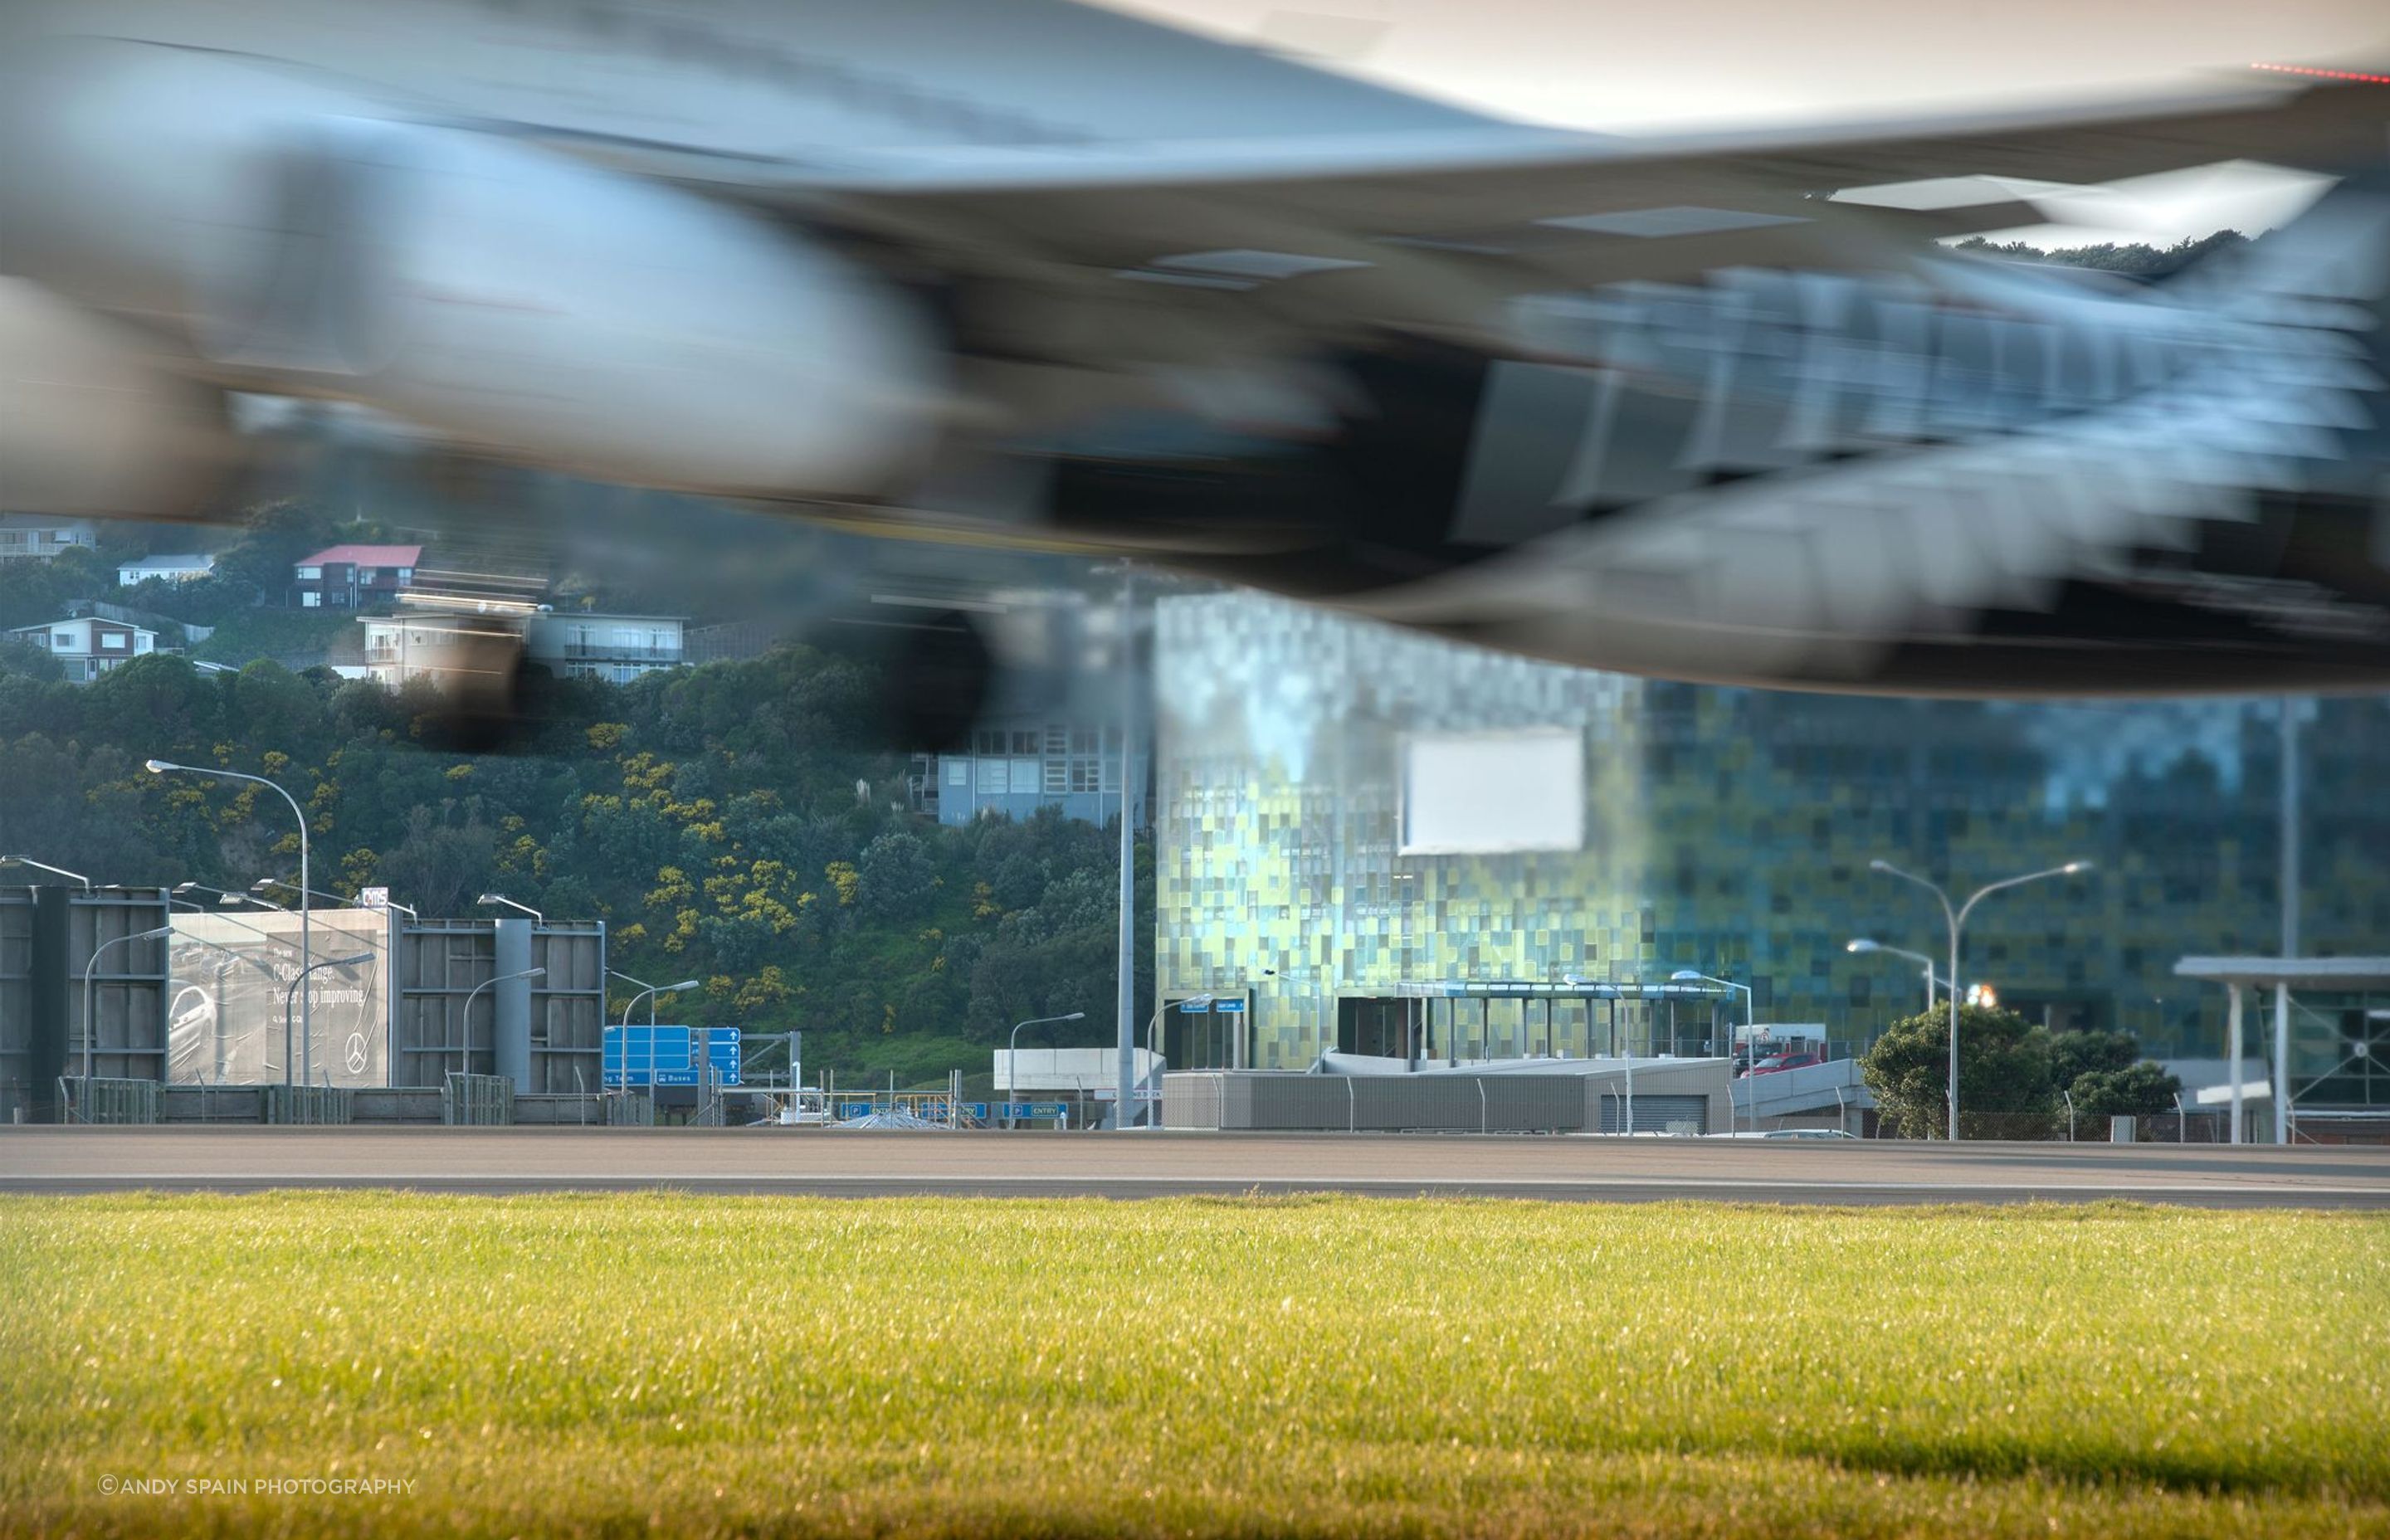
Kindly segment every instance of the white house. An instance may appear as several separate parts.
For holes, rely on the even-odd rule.
[[[559,678],[593,678],[619,684],[685,661],[683,617],[539,613],[524,623],[523,656]],[[458,639],[487,634],[489,622],[469,615],[406,614],[385,618],[364,618],[366,665],[375,678],[392,689],[409,679],[490,666]]]
[[[18,628],[9,633],[42,647],[61,663],[67,681],[80,683],[89,681],[132,659],[156,651],[158,633],[122,622],[96,618],[78,618]]]
[[[134,587],[152,578],[173,583],[186,582],[208,576],[215,564],[215,556],[204,554],[154,555],[117,567],[120,586]]]
[[[93,520],[44,515],[0,513],[0,561],[25,559],[48,559],[70,548],[96,546],[97,528]]]
[[[589,678],[624,684],[645,674],[678,666],[685,661],[685,619],[681,617],[567,612],[540,615],[529,625],[526,636],[526,655],[559,678]]]

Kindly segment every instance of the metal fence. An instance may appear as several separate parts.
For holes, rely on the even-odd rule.
[[[161,1083],[151,1080],[100,1076],[87,1077],[61,1077],[59,1101],[65,1112],[62,1121],[84,1123],[116,1124],[151,1124],[161,1121]]]
[[[1623,1116],[1615,1085],[1579,1075],[1344,1076],[1250,1072],[1193,1072],[1163,1076],[1164,1124],[1176,1128],[1298,1131],[1497,1133],[1570,1133],[1616,1125]],[[1638,1097],[1634,1122],[1638,1131],[1706,1130],[1708,1097],[1665,1094]]]
[[[345,1088],[317,1085],[291,1084],[270,1084],[263,1087],[263,1121],[270,1124],[304,1125],[346,1125],[352,1122],[352,1093]]]
[[[442,1091],[442,1123],[453,1126],[503,1126],[514,1123],[515,1085],[511,1076],[470,1074],[451,1072],[445,1076]]]

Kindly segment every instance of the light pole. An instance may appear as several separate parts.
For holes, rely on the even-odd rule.
[[[630,1014],[640,998],[650,999],[650,1025],[654,1024],[653,996],[664,993],[682,993],[700,988],[700,982],[693,979],[665,985],[654,985],[610,968],[607,972],[610,976],[640,986],[641,993],[632,997],[625,1007],[622,1023],[626,1029],[630,1022]]]
[[[88,1081],[93,1077],[94,1041],[96,1034],[96,1021],[94,1016],[94,973],[100,956],[112,947],[133,942],[160,939],[171,934],[171,926],[157,928],[109,940],[96,946],[86,963],[84,983],[83,1057],[84,1080]]]
[[[1754,991],[1751,986],[1703,973],[1696,969],[1683,969],[1673,971],[1671,982],[1707,982],[1740,991],[1744,995],[1746,1007],[1745,1034],[1755,1049],[1755,1010]],[[1756,1133],[1755,1105],[1753,1099],[1753,1087],[1746,1084],[1744,1101],[1753,1132]],[[1732,1133],[1732,1081],[1730,1072],[1729,1088],[1729,1133]],[[1731,1049],[1727,1057],[1731,1072],[1732,1056]]]
[[[498,982],[515,980],[545,977],[546,971],[543,966],[503,975],[496,975],[476,986],[467,996],[463,1012],[462,1031],[463,1038],[460,1054],[461,1064],[460,1072],[469,1073],[470,1020],[473,1001],[481,992]]]
[[[1147,1032],[1148,1040],[1147,1048],[1150,1059],[1158,1064],[1161,1057],[1158,1051],[1158,1036],[1159,1023],[1173,1005],[1181,1007],[1202,1007],[1206,1009],[1215,1001],[1216,995],[1211,993],[1202,993],[1160,1006],[1149,1020]],[[1158,1122],[1158,1108],[1154,1115]],[[1123,1127],[1129,1126],[1124,1121]]]
[[[1014,1025],[1009,1035],[1008,1054],[1008,1110],[1007,1125],[1009,1130],[1017,1129],[1018,1116],[1011,1110],[1018,1102],[1020,1092],[1017,1072],[1017,1048],[1019,1033],[1026,1026],[1083,1020],[1086,1016],[1084,1010],[1062,1015],[1026,1020]]]
[[[256,784],[272,789],[289,805],[298,826],[301,859],[300,947],[302,979],[311,966],[311,923],[309,901],[305,890],[311,879],[309,833],[303,810],[288,790],[267,777],[216,768],[187,765],[153,758],[144,762],[151,774],[184,773]],[[299,1004],[305,1042],[313,1047],[311,999],[302,995]],[[286,1062],[286,1076],[291,1070]]]
[[[1885,945],[1870,939],[1857,938],[1846,942],[1846,951],[1855,954],[1881,953],[1897,956],[1919,964],[1925,987],[1925,1009],[1930,1012],[1935,1001],[1935,976],[1933,970],[1934,959],[1926,955],[1901,948]]]
[[[87,892],[93,891],[94,885],[90,879],[84,875],[42,862],[21,854],[0,855],[0,866],[27,866],[74,879],[79,882]]]
[[[475,901],[477,905],[486,906],[504,905],[517,909],[531,916],[535,921],[543,926],[546,924],[544,915],[538,910],[501,894],[490,892],[480,895]]]
[[[1120,674],[1119,831],[1116,956],[1117,1085],[1122,1130],[1126,1130],[1130,1098],[1134,1091],[1135,907],[1133,810],[1136,731],[1139,696],[1137,691],[1134,567],[1123,564],[1116,660]]]
[[[1670,976],[1671,982],[1706,982],[1739,991],[1744,995],[1746,1009],[1745,1026],[1747,1033],[1755,1024],[1753,986],[1703,973],[1695,969],[1683,969],[1673,971]]]
[[[298,1007],[302,1017],[306,1014],[308,991],[302,989],[306,980],[314,971],[328,968],[348,967],[371,962],[373,954],[366,952],[310,964],[303,966],[286,991],[286,1085],[291,1084],[292,1068],[291,1025],[294,995],[298,1000]],[[312,1068],[312,1043],[304,1045]]]
[[[1934,893],[1944,909],[1949,938],[1949,1032],[1947,1081],[1947,1138],[1955,1143],[1959,1138],[1960,1023],[1960,1000],[1956,985],[1960,972],[1960,941],[1964,921],[1979,901],[1994,892],[2044,879],[2075,875],[2091,868],[2093,862],[2076,861],[1991,883],[1977,890],[1954,909],[1947,892],[1937,884],[1878,858],[1870,862],[1871,869],[1907,880]]]

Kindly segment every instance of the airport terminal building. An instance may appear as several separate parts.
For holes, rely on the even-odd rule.
[[[1156,947],[1163,998],[1208,993],[1241,1005],[1240,1020],[1173,1039],[1172,1068],[1303,1069],[1325,1050],[1443,1059],[1533,1052],[1714,1052],[1744,1004],[1738,990],[1657,987],[1685,969],[1747,985],[1757,1021],[1814,1024],[1851,1053],[1925,998],[1915,964],[1844,949],[1857,936],[1939,956],[1947,949],[1942,915],[1929,894],[1869,868],[1877,857],[1959,886],[2088,858],[2095,873],[1994,896],[1969,921],[1962,977],[2050,1026],[2129,1030],[2152,1056],[2216,1054],[2224,1037],[2223,991],[2174,973],[2186,955],[2277,952],[2281,708],[2271,700],[2028,703],[1853,699],[1683,686],[1583,671],[1462,648],[1249,593],[1165,598],[1157,622]],[[2320,956],[2390,951],[2390,802],[2366,778],[2390,759],[2390,699],[2357,698],[2295,702],[2304,765],[2302,952]],[[2306,998],[2294,1030],[2294,1079],[2353,1059],[2332,1099],[2390,1106],[2390,997]]]

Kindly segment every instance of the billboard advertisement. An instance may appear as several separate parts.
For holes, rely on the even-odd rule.
[[[301,974],[301,916],[294,912],[175,913],[169,944],[168,1079],[173,1084],[273,1084],[289,1080],[352,1088],[386,1086],[390,1082],[388,987],[391,921],[388,914],[361,909],[318,910],[310,916],[309,956],[317,964],[365,954],[364,963],[317,967],[307,979],[304,1032],[295,985]]]

